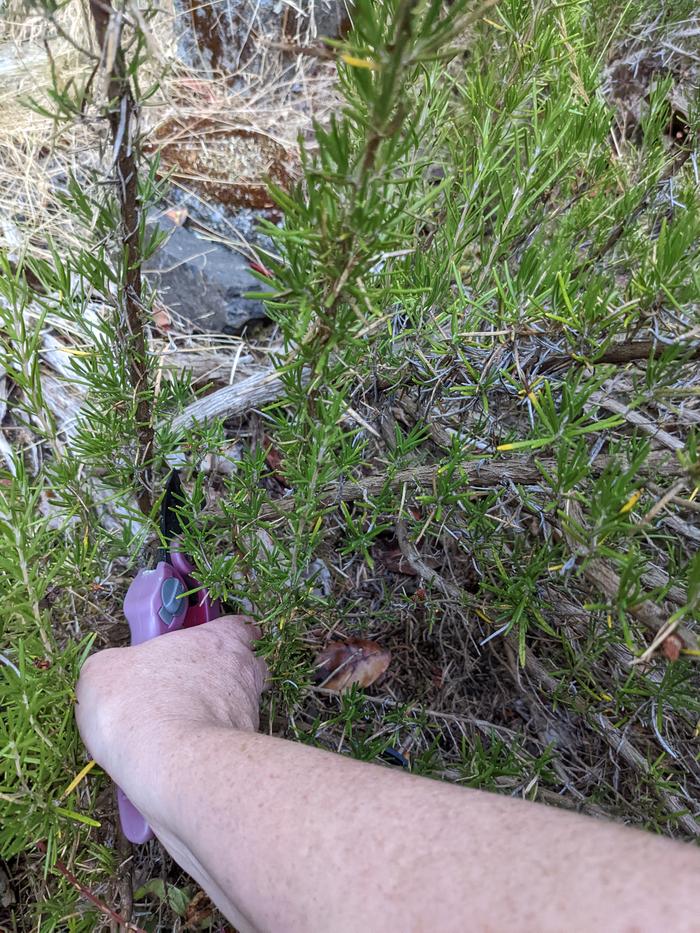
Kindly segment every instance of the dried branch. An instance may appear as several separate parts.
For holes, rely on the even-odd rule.
[[[218,390],[193,402],[173,420],[172,426],[175,431],[183,430],[197,423],[202,423],[217,417],[226,418],[238,416],[278,398],[284,393],[284,386],[276,370],[266,369],[260,373]]]
[[[605,739],[613,750],[617,753],[640,774],[649,780],[651,785],[671,816],[675,818],[689,834],[696,837],[700,836],[700,827],[692,814],[687,812],[688,806],[681,801],[678,796],[660,787],[652,772],[652,767],[646,757],[639,752],[618,728],[613,725],[602,713],[598,713],[588,719],[592,725],[597,726],[600,733]]]
[[[461,466],[464,482],[479,488],[487,488],[512,483],[527,485],[537,485],[543,482],[543,471],[552,472],[556,471],[556,461],[543,459],[536,462],[523,459],[508,460],[504,459],[465,461]],[[357,482],[336,483],[330,484],[323,490],[319,500],[321,505],[330,507],[342,501],[350,502],[380,493],[388,484],[395,489],[407,484],[431,489],[440,470],[440,463],[426,466],[418,466],[389,475],[384,473],[370,475]],[[664,452],[651,452],[644,466],[650,472],[676,476],[682,472],[681,467]],[[290,497],[276,500],[267,504],[260,510],[259,519],[268,520],[281,517],[295,508],[295,500]],[[601,456],[592,464],[596,472],[602,472],[610,463],[613,458]]]
[[[643,432],[647,434],[671,450],[676,451],[685,449],[685,445],[682,441],[665,431],[648,418],[629,406],[615,399],[606,397],[600,393],[590,397],[590,402],[622,416],[625,420],[639,428]]]
[[[119,865],[114,879],[116,888],[119,894],[119,907],[130,921],[133,914],[133,847],[124,834],[120,822],[117,828],[116,848],[119,859]],[[116,787],[115,789],[115,804],[116,802]]]
[[[587,562],[583,569],[583,574],[590,583],[609,600],[614,601],[619,597],[621,580],[619,576],[608,563],[600,559],[595,559]],[[629,612],[650,631],[657,632],[665,626],[667,620],[662,610],[648,599],[629,607]],[[696,650],[698,646],[698,638],[688,628],[680,627],[677,632],[685,647]]]
[[[685,345],[681,344],[675,345],[664,344],[653,340],[638,340],[629,342],[617,344],[609,348],[594,360],[596,364],[610,363],[615,364],[623,364],[639,360],[647,360],[650,356],[656,359],[673,347],[683,352],[691,350],[688,360],[700,360],[700,344],[692,345]]]
[[[700,502],[694,501],[674,494],[670,497],[670,501],[688,511],[695,512],[700,512]],[[658,495],[664,495],[663,488],[653,483],[648,483],[647,486],[650,491]]]
[[[620,597],[621,579],[609,563],[599,558],[585,561],[582,572],[588,581],[609,600],[614,601]],[[649,600],[644,600],[628,608],[630,612],[640,623],[656,634],[666,626],[667,619],[662,610]],[[696,650],[698,646],[698,637],[686,627],[678,626],[677,633],[686,648]],[[584,528],[583,517],[578,503],[569,502],[569,516],[579,528]],[[576,539],[571,529],[564,528],[562,532],[555,528],[556,533],[563,535],[574,552],[580,550],[580,544]]]
[[[448,581],[423,561],[415,545],[409,538],[407,522],[404,518],[399,518],[396,523],[396,537],[403,556],[409,565],[418,576],[437,588],[445,595],[461,601],[463,592],[460,587]]]
[[[691,362],[700,359],[700,344],[669,344],[651,339],[642,339],[615,343],[602,353],[587,360],[590,365],[618,364],[623,365],[637,361],[645,361],[651,358],[656,359],[673,347],[683,353],[690,352],[686,359]],[[576,357],[568,353],[564,353],[551,356],[543,363],[542,372],[550,372],[564,366],[568,366]]]

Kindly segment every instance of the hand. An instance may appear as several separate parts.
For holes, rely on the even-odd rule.
[[[177,631],[133,647],[107,649],[89,657],[82,669],[78,683],[76,715],[79,731],[89,752],[130,797],[132,784],[147,780],[147,750],[165,727],[179,726],[185,732],[187,725],[215,725],[253,732],[258,728],[260,696],[265,683],[267,669],[265,663],[254,655],[252,646],[258,635],[256,627],[245,616],[225,616],[192,629]]]

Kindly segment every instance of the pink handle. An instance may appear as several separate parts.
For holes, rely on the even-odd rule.
[[[197,602],[190,605],[183,627],[188,628],[201,624],[221,616],[221,605],[218,599],[212,601],[206,588],[199,588],[199,583],[192,575],[195,569],[187,557],[181,551],[171,550],[172,565],[182,578],[186,585],[188,592],[195,590],[191,598]]]
[[[135,844],[142,844],[155,837],[148,823],[119,787],[117,787],[117,797],[120,820],[125,837],[131,842]]]
[[[152,570],[141,570],[131,584],[125,598],[124,611],[130,627],[132,645],[140,644],[155,637],[183,627],[189,608],[188,598],[181,596],[189,589],[178,572],[169,563],[161,562]],[[132,843],[141,844],[153,838],[153,832],[145,819],[119,787],[117,790],[118,808],[125,837]],[[143,709],[144,718],[149,715],[149,709]]]
[[[162,561],[154,569],[140,571],[132,582],[126,595],[124,603],[124,612],[130,627],[132,645],[137,645],[158,636],[183,627],[189,605],[187,597],[183,596],[188,588],[181,575],[169,563]]]

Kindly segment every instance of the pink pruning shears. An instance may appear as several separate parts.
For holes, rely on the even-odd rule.
[[[177,548],[177,537],[182,530],[175,507],[184,503],[179,473],[174,469],[168,479],[161,507],[161,531],[167,546],[160,551],[156,568],[140,570],[128,589],[124,602],[124,612],[130,628],[132,645],[137,645],[156,637],[179,629],[197,626],[222,615],[220,601],[211,599],[208,592],[194,577],[195,568],[185,554]],[[145,819],[121,790],[117,788],[118,805],[123,833],[130,842],[140,844],[153,838],[153,832]]]

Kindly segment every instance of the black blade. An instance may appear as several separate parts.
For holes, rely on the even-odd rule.
[[[161,506],[161,531],[165,541],[170,542],[182,532],[182,526],[177,511],[177,507],[182,507],[184,499],[179,471],[174,468],[168,478]]]

